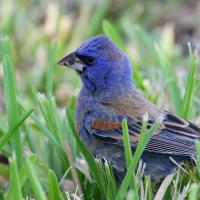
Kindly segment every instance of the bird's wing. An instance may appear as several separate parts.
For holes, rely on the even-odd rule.
[[[200,139],[200,128],[188,121],[179,118],[169,113],[166,113],[160,129],[153,135],[146,147],[145,151],[160,153],[175,155],[195,156],[195,146],[194,142],[196,139]],[[107,143],[118,145],[123,145],[123,141],[122,132],[121,122],[117,121],[112,121],[100,120],[99,119],[94,121],[91,127],[93,134],[101,140]],[[128,127],[131,145],[132,149],[136,148],[142,124],[142,121],[137,120],[128,123]],[[148,125],[149,129],[155,121],[149,119]]]

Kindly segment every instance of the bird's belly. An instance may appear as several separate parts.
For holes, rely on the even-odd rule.
[[[113,168],[117,169],[118,171],[125,172],[126,169],[124,157],[124,149],[121,147],[113,145],[108,144],[100,140],[91,134],[85,134],[81,136],[81,137],[85,145],[93,156],[99,159],[105,159],[111,164]]]
[[[88,138],[83,140],[85,144],[89,150],[96,158],[101,159],[106,159],[111,165],[114,169],[114,172],[118,181],[122,181],[126,173],[126,168],[124,150],[122,147],[116,146],[114,145],[110,145],[99,140],[92,135],[88,135]],[[175,172],[177,168],[177,165],[170,160],[170,156],[166,154],[161,154],[148,152],[144,152],[142,155],[142,160],[145,165],[144,174],[146,175],[150,175],[152,180],[152,181],[156,182],[160,181],[161,178],[163,178],[168,175]],[[172,158],[178,163],[180,163],[190,158],[181,156],[176,156]],[[134,155],[134,150],[133,153]]]

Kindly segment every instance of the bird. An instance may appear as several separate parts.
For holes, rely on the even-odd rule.
[[[136,150],[143,122],[144,116],[148,114],[148,127],[152,127],[152,124],[162,116],[160,123],[160,127],[151,138],[145,148],[142,154],[141,159],[145,165],[144,174],[149,175],[154,182],[158,182],[163,178],[170,174],[176,172],[178,164],[182,164],[184,161],[188,161],[192,158],[196,157],[195,141],[200,139],[200,128],[193,123],[177,116],[154,104],[149,100],[145,98],[141,91],[137,89],[132,76],[132,68],[130,60],[126,54],[118,47],[112,39],[104,35],[98,35],[88,39],[73,52],[58,61],[58,64],[66,66],[75,70],[78,74],[82,82],[82,87],[77,98],[75,116],[77,130],[83,142],[90,152],[96,157],[102,159],[106,159],[112,167],[117,179],[122,181],[125,175],[127,170],[125,158],[123,137],[122,128],[122,120],[126,119],[128,130],[132,154]]]

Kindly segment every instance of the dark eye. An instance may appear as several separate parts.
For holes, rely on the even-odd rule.
[[[93,64],[95,59],[93,57],[89,56],[78,56],[78,57],[84,64],[89,65]]]

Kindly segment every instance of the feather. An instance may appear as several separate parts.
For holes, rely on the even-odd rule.
[[[200,139],[200,128],[188,121],[179,118],[169,113],[166,113],[164,120],[160,129],[152,137],[146,147],[145,151],[165,154],[178,155],[193,156],[196,154],[194,142],[196,139]],[[92,126],[93,133],[100,139],[106,143],[122,146],[123,144],[123,139],[121,123],[119,122],[112,122],[100,120],[96,120]],[[142,121],[133,122],[133,119],[132,122],[128,123],[128,127],[131,145],[132,149],[136,148],[142,124]],[[148,128],[150,128],[154,122],[153,120],[149,120],[148,124]]]

